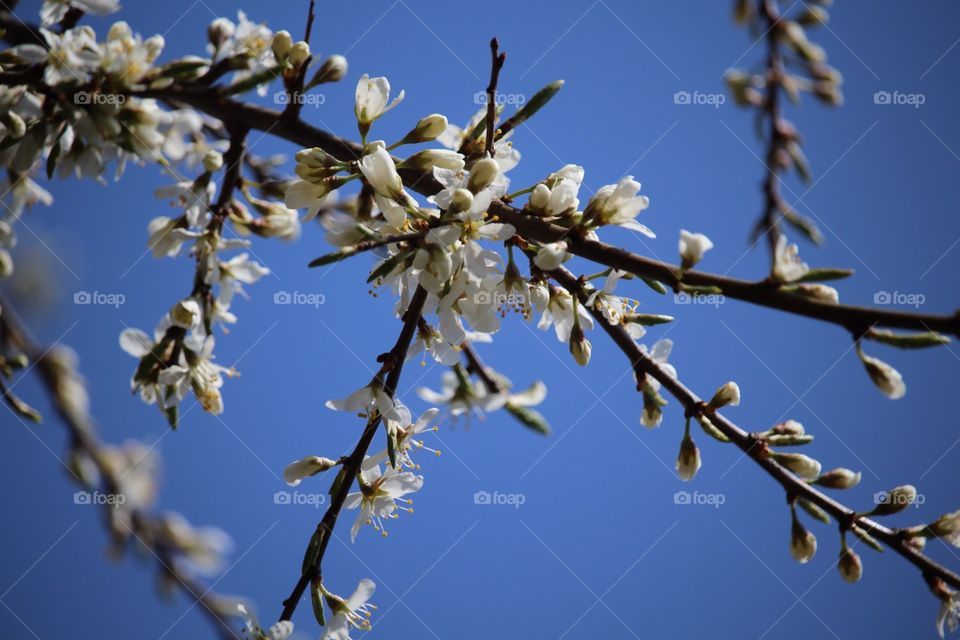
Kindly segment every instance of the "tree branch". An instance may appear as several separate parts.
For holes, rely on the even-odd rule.
[[[856,525],[892,549],[926,574],[933,574],[955,588],[960,589],[960,576],[926,556],[909,544],[902,531],[884,526],[862,515],[821,492],[783,467],[770,457],[766,447],[760,446],[756,438],[716,411],[709,409],[708,404],[677,379],[670,376],[647,354],[642,351],[626,331],[620,325],[610,325],[599,310],[584,304],[589,296],[579,279],[562,267],[547,274],[581,301],[602,328],[629,360],[637,373],[650,375],[684,406],[689,415],[704,414],[723,434],[781,485],[789,495],[805,498],[836,518],[842,527],[849,528]]]
[[[356,446],[343,464],[343,481],[339,483],[331,497],[331,503],[317,527],[315,535],[319,536],[318,549],[314,560],[301,575],[288,598],[283,601],[283,608],[279,620],[290,620],[306,589],[313,580],[318,580],[322,577],[321,564],[343,505],[382,419],[378,415],[367,424]],[[416,331],[427,296],[426,289],[418,287],[414,293],[403,317],[403,326],[394,347],[378,359],[383,365],[376,377],[382,379],[385,393],[394,398],[409,347]]]

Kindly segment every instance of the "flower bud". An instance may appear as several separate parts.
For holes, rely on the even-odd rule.
[[[0,119],[8,130],[10,138],[15,139],[22,138],[26,132],[26,125],[22,117],[11,111],[0,117]]]
[[[463,156],[455,151],[443,149],[428,149],[415,153],[402,162],[402,166],[406,168],[413,168],[423,170],[432,170],[432,168],[437,167],[454,171],[461,171],[464,167],[464,160]]]
[[[289,62],[294,66],[299,66],[305,62],[310,56],[310,49],[309,44],[304,41],[298,41],[289,49],[288,58]]]
[[[844,468],[837,468],[823,474],[815,480],[815,484],[828,488],[837,489],[848,489],[856,486],[861,481],[861,473]]]
[[[869,514],[873,516],[883,516],[896,514],[908,507],[916,500],[917,494],[916,488],[911,485],[902,485],[882,494],[875,494],[875,500],[877,505]]]
[[[704,254],[714,246],[712,242],[706,235],[699,233],[691,233],[681,228],[680,234],[679,247],[679,251],[682,261],[682,266],[685,270],[691,268],[701,261]]]
[[[936,537],[943,537],[947,538],[949,542],[955,546],[960,546],[960,510],[955,512],[944,514],[928,527],[929,531]]]
[[[570,351],[577,363],[581,366],[585,366],[589,363],[592,351],[592,346],[589,340],[585,336],[581,328],[575,325],[571,332],[569,345]]]
[[[309,84],[312,86],[324,83],[340,81],[347,74],[348,64],[344,56],[335,54],[325,59],[320,66]]]
[[[860,357],[871,379],[880,390],[891,399],[898,399],[903,397],[906,392],[906,387],[901,374],[894,368],[888,364],[876,358],[866,355],[862,350],[858,349]]]
[[[800,522],[794,513],[791,531],[791,535],[790,552],[794,559],[800,563],[804,564],[814,557],[817,550],[817,540],[814,534],[805,528]]]
[[[447,118],[441,114],[432,114],[419,121],[413,132],[417,136],[416,142],[421,142],[434,140],[442,134],[446,129],[448,125]],[[414,140],[409,141],[414,143]]]
[[[491,158],[482,158],[474,163],[470,171],[467,187],[474,193],[478,193],[491,184],[497,177],[499,170],[499,166],[497,162]]]
[[[225,18],[217,18],[210,23],[207,30],[208,41],[217,49],[223,44],[223,42],[232,36],[235,28],[232,22]]]
[[[815,283],[803,283],[797,285],[791,289],[792,292],[815,301],[834,305],[839,304],[839,292],[834,288],[823,284]]]
[[[460,188],[455,190],[452,196],[449,211],[452,213],[457,213],[469,210],[473,203],[473,194],[467,189]]]
[[[693,479],[700,468],[702,463],[699,450],[692,438],[687,435],[683,438],[676,464],[676,470],[679,477],[685,481],[689,481]]]
[[[7,278],[13,274],[14,268],[14,264],[10,255],[6,250],[0,249],[0,279]]]
[[[803,454],[771,452],[771,457],[784,467],[802,478],[809,479],[816,479],[820,474],[821,468],[821,464],[817,461]]]
[[[176,326],[185,329],[191,329],[198,324],[201,318],[201,310],[197,301],[192,298],[187,298],[179,302],[172,307],[169,313],[169,317],[172,323]]]
[[[107,41],[115,41],[127,39],[132,37],[133,33],[128,23],[124,21],[119,21],[114,23],[113,23],[108,31],[107,37]]]
[[[846,582],[851,583],[857,582],[861,579],[863,568],[861,559],[857,553],[844,545],[844,547],[841,551],[838,563],[838,568],[841,576]]]
[[[222,154],[214,150],[210,150],[204,155],[203,162],[203,166],[206,171],[211,173],[219,170],[223,164],[223,159]]]
[[[538,211],[543,210],[548,205],[551,194],[551,190],[547,186],[542,183],[538,183],[529,197],[528,203],[531,208]]]
[[[715,393],[709,404],[714,409],[720,408],[727,405],[736,406],[740,404],[740,391],[737,383],[731,381],[720,387]]]
[[[274,55],[278,61],[285,60],[293,45],[291,34],[285,30],[275,32],[271,45]]]
[[[315,475],[335,467],[339,463],[328,458],[315,456],[308,456],[291,463],[285,468],[283,473],[284,479],[288,485],[293,486],[299,485],[303,478]]]

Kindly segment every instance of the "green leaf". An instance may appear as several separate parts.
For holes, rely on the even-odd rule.
[[[662,295],[666,295],[668,292],[668,290],[663,284],[656,280],[643,277],[641,278],[648,287],[654,291]]]
[[[932,331],[920,333],[903,334],[881,329],[872,329],[864,336],[868,339],[904,349],[914,349],[945,345],[950,343],[951,339],[946,336]]]
[[[498,138],[503,136],[511,130],[514,129],[533,116],[553,98],[564,85],[564,80],[557,80],[547,85],[541,89],[527,102],[519,108],[517,112],[498,127],[501,132]]]
[[[797,446],[809,444],[814,440],[814,436],[807,434],[801,435],[779,434],[774,434],[766,437],[763,439],[769,444],[775,446]]]
[[[853,269],[833,268],[815,268],[810,270],[803,276],[795,281],[799,283],[806,282],[831,281],[846,278],[851,276],[855,273]]]
[[[550,435],[552,431],[547,421],[542,414],[534,410],[524,407],[514,405],[508,402],[505,406],[506,410],[516,418],[521,424],[538,433],[545,436]]]
[[[313,534],[308,545],[303,558],[301,571],[304,576],[315,566],[320,547],[320,529],[317,529]]]
[[[876,551],[882,553],[884,549],[881,544],[877,541],[864,530],[857,526],[853,526],[851,530],[860,540]]]
[[[826,524],[830,524],[830,516],[816,504],[804,498],[798,498],[797,502],[801,508],[805,511],[812,517]]]
[[[321,626],[325,626],[325,614],[323,604],[323,600],[324,600],[320,581],[314,578],[311,585],[311,600],[313,612],[317,623]]]
[[[348,247],[328,254],[323,255],[313,260],[308,264],[308,268],[310,268],[332,264],[346,259],[358,253],[352,248]]]
[[[656,314],[631,314],[624,317],[625,322],[639,324],[645,326],[653,326],[672,322],[674,321],[674,317],[666,315]]]
[[[346,467],[342,465],[328,491],[328,495],[332,496],[338,492],[340,487],[346,479]]]
[[[823,244],[824,239],[822,234],[814,221],[808,217],[802,215],[791,209],[786,209],[781,212],[784,218],[788,223],[812,242],[818,245]]]
[[[405,260],[412,255],[411,251],[399,253],[385,260],[368,276],[367,281],[369,283],[389,274],[399,265]]]

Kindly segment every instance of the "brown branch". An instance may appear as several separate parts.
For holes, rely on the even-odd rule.
[[[766,171],[763,186],[763,191],[765,199],[764,210],[754,229],[754,241],[766,235],[772,263],[775,259],[775,249],[781,233],[778,215],[782,198],[780,194],[778,169],[783,165],[780,158],[784,151],[787,140],[783,132],[784,124],[781,119],[781,96],[782,82],[785,72],[780,46],[780,15],[775,0],[759,0],[760,14],[764,16],[767,28],[766,39],[768,50],[766,89],[763,109],[769,119],[769,136],[765,167]]]
[[[97,437],[91,420],[62,399],[61,391],[65,385],[63,370],[49,357],[49,350],[37,345],[8,303],[0,299],[0,335],[4,342],[23,351],[39,372],[42,384],[70,437],[72,444],[90,457],[96,467],[107,493],[114,495],[122,495],[122,475],[117,474],[104,455],[104,447]],[[220,636],[226,640],[240,640],[240,636],[230,624],[231,617],[222,613],[221,596],[178,569],[174,560],[175,552],[156,539],[155,533],[162,525],[158,518],[140,509],[132,509],[128,531],[155,556],[160,571],[173,579],[175,584],[190,598],[201,606],[202,612],[210,619]],[[108,504],[106,508],[107,522],[110,527],[110,512],[114,507]]]
[[[589,296],[579,279],[562,267],[547,274],[580,300],[602,328],[629,360],[637,372],[652,376],[683,405],[688,415],[705,414],[719,430],[781,485],[788,495],[805,498],[836,518],[843,528],[856,525],[902,556],[926,574],[935,575],[954,587],[960,589],[960,576],[926,556],[910,545],[902,531],[884,526],[862,515],[821,492],[780,465],[770,457],[767,448],[758,445],[756,438],[719,413],[708,408],[707,403],[677,379],[670,376],[647,354],[642,351],[622,326],[609,324],[600,311],[584,304]]]
[[[501,70],[505,62],[506,57],[506,53],[499,53],[499,40],[495,37],[490,40],[491,60],[491,71],[490,80],[486,90],[487,102],[486,125],[486,136],[485,153],[490,157],[494,157],[495,152],[494,148],[496,115],[496,94],[499,76]]]
[[[461,345],[461,349],[467,361],[467,371],[478,376],[485,386],[489,393],[493,394],[503,392],[504,388],[490,373],[469,341],[464,341]]]
[[[343,481],[338,484],[332,496],[330,505],[317,526],[316,533],[319,537],[319,547],[314,560],[301,575],[288,598],[283,601],[283,608],[279,620],[290,620],[306,589],[313,580],[320,580],[322,576],[321,564],[343,505],[380,424],[381,420],[379,414],[367,424],[355,448],[343,463],[342,475]],[[426,289],[418,286],[403,317],[403,327],[393,348],[377,360],[384,364],[376,376],[382,380],[385,392],[392,398],[395,394],[409,347],[416,331],[427,296]]]

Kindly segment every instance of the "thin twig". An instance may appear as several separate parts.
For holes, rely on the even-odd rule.
[[[368,422],[356,446],[343,464],[343,481],[337,485],[337,489],[331,497],[331,503],[315,530],[319,536],[319,547],[314,561],[301,575],[288,598],[283,601],[283,608],[279,621],[290,620],[308,586],[314,580],[320,580],[322,576],[321,564],[343,505],[381,422],[380,415]],[[395,395],[408,349],[415,334],[427,296],[426,289],[418,286],[403,317],[403,326],[394,347],[378,359],[384,363],[376,377],[381,380],[384,390],[391,399]]]
[[[491,70],[490,81],[486,89],[487,104],[486,123],[486,136],[485,153],[490,157],[494,157],[495,126],[496,120],[496,94],[500,71],[505,63],[506,53],[499,53],[499,40],[495,37],[490,40],[491,60]]]
[[[609,324],[600,310],[585,304],[589,294],[578,279],[566,269],[562,267],[547,274],[581,301],[597,322],[629,360],[634,368],[653,377],[693,415],[704,413],[719,430],[781,485],[788,494],[805,498],[836,518],[841,525],[847,527],[856,525],[898,553],[925,573],[936,575],[955,588],[960,589],[960,576],[929,558],[910,545],[900,530],[888,528],[862,515],[821,492],[780,465],[770,457],[767,448],[758,445],[757,439],[721,414],[709,409],[705,402],[681,382],[664,371],[662,367],[640,348],[622,326]]]

